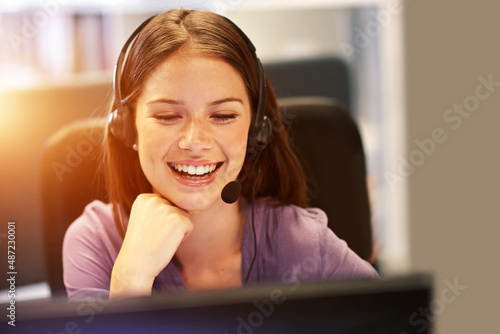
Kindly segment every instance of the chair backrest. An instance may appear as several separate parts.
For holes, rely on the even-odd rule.
[[[291,120],[289,131],[292,141],[308,175],[311,192],[311,206],[323,209],[329,218],[329,226],[338,236],[346,241],[351,249],[355,251],[359,256],[367,260],[371,259],[373,249],[371,215],[366,176],[366,165],[364,151],[360,134],[357,125],[342,104],[333,99],[323,98],[298,97],[298,98],[279,99],[285,120]]]
[[[42,158],[41,176],[42,208],[43,219],[42,226],[47,279],[53,295],[66,295],[63,281],[62,254],[62,244],[65,233],[70,224],[81,215],[86,205],[95,199],[107,201],[104,178],[101,167],[102,144],[106,120],[97,118],[73,122],[63,127],[49,138],[45,143]]]
[[[324,210],[329,218],[329,226],[340,237],[344,239],[355,252],[363,258],[370,259],[372,251],[372,238],[364,156],[363,149],[357,126],[342,105],[330,99],[320,98],[291,98],[279,100],[292,141],[305,165],[314,196],[311,204]],[[62,277],[62,244],[65,232],[69,225],[83,212],[85,205],[96,199],[107,201],[102,170],[99,166],[106,119],[90,119],[68,125],[49,138],[46,144],[42,162],[42,185],[44,240],[48,280],[53,295],[65,295]]]
[[[263,65],[278,98],[284,98],[306,96],[312,96],[333,98],[346,106],[348,111],[352,113],[351,103],[349,73],[347,65],[345,61],[335,56],[320,57],[282,61],[266,62]]]

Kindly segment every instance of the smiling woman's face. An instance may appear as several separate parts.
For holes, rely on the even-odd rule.
[[[198,55],[187,50],[176,53],[168,58],[150,75],[138,100],[136,108],[137,145],[141,167],[154,192],[162,195],[176,205],[188,211],[205,209],[222,202],[220,194],[223,188],[228,182],[236,179],[242,167],[245,157],[248,131],[251,120],[251,110],[247,92],[240,74],[232,67],[221,59]]]

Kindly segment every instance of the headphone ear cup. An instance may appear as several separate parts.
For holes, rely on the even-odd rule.
[[[255,136],[249,136],[247,146],[246,161],[252,161],[259,153],[263,151],[266,146],[272,139],[272,124],[270,120],[266,115],[264,117],[261,128],[256,134]]]
[[[259,144],[263,146],[262,149],[272,140],[272,128],[273,130],[272,124],[270,120],[267,116],[264,116],[261,129],[259,131],[256,136],[256,140]]]
[[[108,120],[108,128],[110,133],[117,139],[121,141],[123,140],[123,136],[121,128],[122,118],[119,112],[115,109],[114,111],[110,113]]]
[[[119,112],[116,108],[109,116],[108,123],[109,130],[114,137],[124,143],[125,146],[131,148],[135,141],[135,130],[133,122],[131,122],[128,110],[124,110],[123,112]]]

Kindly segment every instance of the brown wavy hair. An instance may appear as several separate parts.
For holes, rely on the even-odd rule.
[[[255,116],[255,110],[258,99],[258,75],[252,52],[244,38],[235,26],[225,18],[211,12],[177,9],[164,12],[155,17],[143,28],[130,48],[122,73],[120,85],[125,108],[134,117],[127,117],[130,122],[135,121],[135,108],[136,102],[150,73],[167,58],[181,48],[186,47],[195,52],[224,60],[239,72],[245,84],[252,106],[252,120]],[[291,147],[274,92],[266,77],[266,91],[265,114],[271,121],[273,126],[272,139],[263,151],[255,167],[242,184],[242,194],[247,200],[252,198],[252,188],[255,182],[255,197],[269,197],[273,206],[292,204],[303,207],[308,207],[306,178],[301,164]],[[139,194],[152,192],[152,187],[141,169],[137,152],[126,146],[106,130],[105,150],[107,166],[107,182],[109,199],[113,206],[113,214],[118,231],[123,237],[125,233],[124,218],[128,217],[133,203]],[[245,161],[239,176],[243,175],[249,170],[252,163]],[[111,111],[115,109],[116,101],[112,101]],[[257,178],[259,167],[262,172]]]

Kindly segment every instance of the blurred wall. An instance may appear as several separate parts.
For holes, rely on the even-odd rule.
[[[346,16],[344,10],[336,8],[287,10],[240,10],[236,8],[224,14],[242,29],[248,36],[257,49],[258,57],[264,62],[278,61],[288,59],[302,58],[341,54],[340,44],[341,36],[344,31],[342,25]]]
[[[499,292],[498,243],[500,216],[500,175],[500,130],[500,44],[498,36],[500,27],[498,2],[483,0],[478,1],[422,0],[418,1],[405,1],[404,25],[407,125],[406,133],[407,159],[413,160],[414,171],[402,179],[409,187],[410,250],[412,270],[433,271],[436,276],[435,294],[431,312],[438,317],[436,333],[489,333],[496,328]],[[425,315],[418,314],[414,319],[417,330],[424,326]]]

